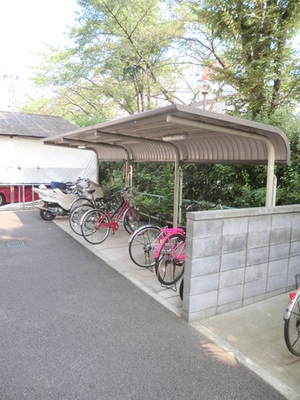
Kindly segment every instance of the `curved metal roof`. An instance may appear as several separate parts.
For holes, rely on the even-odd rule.
[[[175,104],[150,111],[79,129],[48,138],[43,140],[45,144],[50,144],[71,147],[85,146],[96,150],[100,160],[127,161],[141,162],[150,161],[174,161],[179,154],[179,161],[199,163],[266,164],[268,160],[268,150],[269,142],[274,146],[276,164],[288,165],[290,161],[290,149],[287,137],[280,129],[267,125],[194,108],[194,107]]]

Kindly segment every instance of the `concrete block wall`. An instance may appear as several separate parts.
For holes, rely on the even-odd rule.
[[[300,272],[300,205],[287,206],[269,207],[233,210],[225,210],[188,213],[187,218],[187,234],[186,257],[184,281],[183,316],[189,323],[218,314],[242,307],[288,291],[295,287],[295,274]]]

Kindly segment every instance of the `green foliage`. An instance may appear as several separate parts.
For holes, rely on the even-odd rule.
[[[137,187],[140,192],[144,192],[143,198],[148,208],[154,212],[153,216],[160,213],[173,213],[174,193],[174,167],[173,163],[136,163],[133,167],[134,174],[133,175],[133,185]]]
[[[182,166],[184,179],[183,198],[194,200],[201,199],[214,203],[220,198],[225,206],[237,208],[259,206],[264,204],[264,200],[260,191],[265,191],[266,177],[265,166],[253,167],[254,166],[226,165],[205,165],[187,164]]]
[[[282,173],[277,191],[277,204],[279,205],[296,204],[300,204],[300,175],[299,162],[292,161],[291,166],[287,167],[283,173]]]
[[[110,190],[114,189],[116,190],[120,190],[124,188],[123,169],[123,162],[100,162],[98,171],[99,173],[99,182],[101,185],[105,194]]]
[[[173,103],[175,98],[174,94],[177,88],[178,74],[182,68],[173,62],[173,57],[168,51],[172,42],[174,31],[180,32],[182,28],[180,22],[176,22],[169,19],[168,12],[162,14],[161,9],[165,4],[157,0],[128,0],[120,2],[113,0],[78,0],[78,4],[82,7],[76,26],[71,29],[69,36],[74,40],[75,46],[61,50],[50,48],[48,54],[44,56],[44,64],[37,68],[35,83],[43,88],[49,88],[56,91],[56,100],[50,99],[51,111],[45,106],[45,112],[54,112],[59,113],[63,110],[63,115],[75,122],[80,126],[89,125],[95,121],[101,121],[114,118],[119,112],[131,114],[152,109],[158,106],[159,102]],[[33,101],[30,106],[32,110],[36,105]]]
[[[284,104],[292,105],[299,100],[300,84],[300,60],[299,56],[292,47],[292,41],[300,31],[300,2],[296,0],[284,0],[264,2],[253,0],[245,2],[241,0],[186,0],[186,4],[196,18],[190,26],[190,30],[184,39],[189,41],[190,54],[199,54],[198,60],[205,68],[210,70],[209,79],[215,83],[220,83],[218,96],[227,99],[230,108],[234,107],[236,112],[250,112],[252,120],[263,111],[269,116],[279,107]]]

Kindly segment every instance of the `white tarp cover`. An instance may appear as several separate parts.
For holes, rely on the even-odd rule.
[[[0,184],[41,183],[50,183],[51,181],[66,182],[73,181],[80,177],[95,180],[96,176],[96,154],[92,151],[63,148],[52,146],[46,146],[38,139],[13,137],[13,138],[1,136],[0,139]]]

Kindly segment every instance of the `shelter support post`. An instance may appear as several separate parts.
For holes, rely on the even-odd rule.
[[[265,206],[267,207],[271,206],[275,206],[276,200],[276,187],[274,184],[276,181],[274,173],[275,161],[275,152],[274,147],[271,142],[267,139],[265,142],[268,150],[268,157],[267,176],[266,197]]]
[[[275,206],[276,204],[276,199],[277,183],[277,178],[275,174],[272,176],[274,177],[273,182],[273,191],[272,202],[272,206]]]
[[[126,186],[130,186],[130,193],[132,196],[132,183],[133,173],[133,169],[132,165],[130,165],[129,172],[128,181],[128,185]]]
[[[129,182],[130,182],[129,172],[130,170],[130,164],[129,159],[127,159],[125,165],[125,184],[127,188],[130,184]]]
[[[179,190],[179,198],[178,217],[178,221],[179,225],[181,223],[182,211],[181,207],[182,205],[182,195],[183,177],[183,172],[182,168],[179,168],[180,179]]]
[[[96,156],[96,169],[95,169],[96,171],[95,182],[99,183],[99,155],[97,151],[93,149],[89,149],[94,152]]]
[[[259,140],[264,142],[266,146],[268,155],[267,178],[265,207],[275,206],[276,200],[276,187],[274,187],[274,178],[275,156],[275,150],[273,145],[271,141],[266,137],[255,134],[242,131],[238,131],[233,129],[214,125],[213,128],[208,124],[197,121],[176,117],[171,115],[167,115],[166,121],[170,123],[176,123],[181,125],[190,126],[201,129],[212,130],[212,128],[214,132],[224,133],[222,134],[241,136],[253,139],[254,140]]]
[[[177,227],[178,223],[178,202],[179,182],[179,177],[180,173],[179,172],[180,168],[179,167],[179,153],[177,148],[176,148],[175,167],[174,176],[175,174],[174,185],[174,198],[173,217],[173,227]]]

